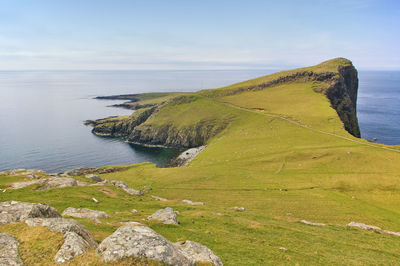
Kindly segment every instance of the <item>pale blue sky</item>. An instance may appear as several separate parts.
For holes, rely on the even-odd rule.
[[[0,0],[0,70],[51,69],[269,69],[278,69],[310,65],[339,56],[351,59],[359,69],[400,69],[400,0],[319,0],[245,1],[171,0],[149,1],[119,0]]]

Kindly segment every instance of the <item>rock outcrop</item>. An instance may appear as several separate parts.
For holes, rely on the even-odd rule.
[[[50,189],[57,188],[69,187],[78,186],[78,185],[77,181],[73,178],[67,177],[53,177],[46,179],[42,186],[37,189],[40,190],[46,190]]]
[[[6,202],[0,202],[0,225],[3,225],[13,223],[22,222],[30,218],[54,218],[61,217],[57,210],[53,208],[46,204],[38,203],[31,203],[12,201]]]
[[[142,196],[144,195],[144,192],[141,190],[136,190],[128,187],[127,184],[121,181],[117,180],[113,180],[112,179],[111,184],[117,187],[122,189],[123,190],[127,193],[131,195],[135,195]]]
[[[204,205],[204,203],[202,202],[192,202],[194,201],[184,199],[183,201],[182,199],[182,202],[190,205]]]
[[[93,210],[86,208],[77,208],[69,207],[62,212],[62,216],[68,216],[78,218],[84,218],[91,219],[99,223],[98,218],[108,218],[109,216],[106,212]]]
[[[178,242],[174,244],[177,247],[196,262],[210,263],[217,266],[222,266],[223,264],[221,260],[218,256],[216,256],[212,250],[207,247],[196,242],[190,241],[186,241],[182,242]]]
[[[173,209],[169,207],[167,207],[167,208],[156,211],[156,212],[148,217],[149,220],[157,220],[162,222],[165,224],[173,224],[177,225],[179,224],[176,213],[175,213]]]
[[[40,184],[44,183],[47,179],[38,179],[34,180],[21,182],[18,182],[11,184],[11,188],[15,189],[19,189],[24,188],[28,186],[36,184]]]
[[[9,266],[16,266],[23,265],[18,252],[19,243],[14,236],[11,235],[6,233],[0,233],[0,265]]]
[[[111,235],[104,239],[97,249],[98,254],[101,256],[104,262],[112,262],[130,257],[138,257],[152,259],[168,265],[195,265],[195,261],[189,257],[173,244],[151,229],[145,226],[137,225],[124,225],[119,228]]]
[[[89,174],[85,175],[85,177],[93,181],[97,182],[101,182],[103,181],[100,177],[99,175],[93,174]]]
[[[55,218],[33,218],[25,220],[25,223],[29,226],[41,226],[48,227],[51,231],[60,233],[64,234],[64,242],[54,258],[55,261],[63,263],[92,249],[96,248],[98,245],[86,228],[73,219]]]
[[[171,161],[168,165],[169,167],[184,166],[185,166],[190,162],[202,151],[207,147],[205,146],[199,146],[201,147],[191,148],[183,152],[177,157]]]

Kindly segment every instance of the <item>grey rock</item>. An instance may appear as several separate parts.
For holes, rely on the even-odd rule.
[[[395,232],[386,230],[382,230],[381,232],[380,230],[380,233],[385,234],[387,234],[395,236],[400,237],[400,232]]]
[[[181,201],[183,202],[190,205],[204,205],[204,203],[202,202],[195,202],[188,200],[185,199]]]
[[[112,180],[111,183],[113,185],[124,190],[127,193],[131,195],[140,195],[140,196],[144,195],[144,192],[141,190],[135,190],[131,188],[128,187],[127,184],[121,181],[117,180]]]
[[[75,232],[66,232],[64,235],[64,242],[57,253],[56,254],[54,259],[55,261],[60,263],[64,263],[74,258],[75,257],[80,255],[91,249],[97,247],[87,241]]]
[[[147,218],[150,220],[157,220],[162,222],[165,224],[179,224],[176,213],[175,213],[173,209],[169,207],[167,207],[167,208],[156,211],[156,212]]]
[[[245,212],[247,210],[243,207],[240,207],[236,206],[232,208],[233,210]]]
[[[132,209],[131,212],[136,214],[137,213],[139,212],[135,209]]]
[[[207,262],[217,266],[222,266],[223,264],[221,260],[218,256],[216,256],[212,250],[207,247],[196,242],[190,241],[186,241],[184,242],[178,242],[174,244],[177,247],[195,261],[200,262]]]
[[[195,265],[195,262],[179,249],[172,243],[148,227],[139,225],[124,225],[119,228],[111,235],[105,239],[98,247],[97,252],[102,258],[103,262],[112,262],[130,257],[139,257],[152,259],[168,265]]]
[[[60,177],[51,177],[46,180],[46,182],[37,190],[46,190],[56,188],[70,187],[74,186],[78,186],[78,185],[77,181],[73,178],[64,177],[66,178]]]
[[[13,223],[21,222],[29,218],[50,218],[61,217],[57,210],[53,208],[46,204],[38,203],[31,203],[12,201],[6,202],[0,202],[0,225],[3,225]]]
[[[65,262],[77,256],[97,247],[98,245],[86,228],[73,219],[55,218],[33,218],[25,220],[25,223],[30,226],[41,226],[48,227],[51,231],[55,232],[64,233],[64,242],[60,249],[55,256],[54,260],[58,262]]]
[[[6,233],[0,233],[0,265],[9,266],[16,266],[23,265],[18,252],[19,243],[14,236],[11,235]]]
[[[89,184],[83,181],[77,181],[77,186],[81,187],[86,186]]]
[[[206,148],[206,146],[201,146],[199,147],[191,148],[181,153],[179,156],[172,160],[170,164],[168,165],[173,167],[176,166],[185,166],[189,164],[198,154]]]
[[[23,182],[19,182],[11,184],[11,188],[15,189],[19,189],[35,184],[39,184],[43,183],[48,179],[39,179],[35,180],[27,181]]]
[[[89,174],[85,175],[85,177],[93,181],[97,182],[101,182],[103,181],[100,177],[99,175],[93,174]]]
[[[89,208],[77,208],[69,207],[62,212],[62,216],[69,216],[79,218],[84,218],[91,219],[97,221],[98,218],[108,218],[109,216],[106,212],[88,209]]]
[[[354,227],[359,228],[365,230],[377,231],[381,231],[383,230],[379,227],[365,224],[356,222],[350,222],[350,223],[346,225],[349,227]]]
[[[323,223],[317,223],[304,220],[301,220],[300,222],[307,225],[318,226],[325,226],[325,224]]]
[[[151,196],[152,198],[157,200],[164,201],[169,201],[167,199],[160,197],[152,195]]]

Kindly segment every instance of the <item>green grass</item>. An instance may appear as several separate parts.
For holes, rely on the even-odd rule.
[[[183,127],[203,121],[213,121],[217,123],[229,123],[228,128],[207,142],[207,148],[186,167],[174,168],[158,168],[152,163],[133,164],[123,171],[102,175],[103,178],[122,180],[136,190],[148,185],[154,189],[144,197],[130,196],[115,187],[86,187],[57,189],[46,191],[35,191],[35,186],[0,193],[0,200],[14,200],[49,203],[61,212],[68,207],[83,207],[105,211],[112,216],[98,224],[86,219],[79,219],[99,242],[117,229],[121,221],[135,220],[146,224],[172,241],[189,239],[210,247],[223,261],[225,265],[354,265],[397,265],[400,259],[400,238],[346,227],[347,222],[355,221],[378,226],[391,231],[400,231],[400,155],[398,146],[390,150],[384,149],[385,145],[373,144],[356,138],[347,133],[329,102],[323,95],[315,92],[315,87],[322,84],[306,82],[285,84],[258,91],[252,91],[229,96],[206,98],[203,92],[167,105],[153,118],[145,122],[153,126],[168,124]],[[145,220],[147,216],[159,209],[169,206],[179,211],[180,226],[166,225]],[[343,59],[337,59],[311,68],[315,71],[335,71],[338,65],[349,64]],[[301,219],[325,223],[326,227],[315,227],[299,223]],[[181,203],[183,199],[206,202],[204,206],[192,206]],[[91,253],[82,262],[95,265],[101,262]],[[6,187],[13,181],[11,177],[0,177],[0,187]],[[248,211],[240,212],[232,210],[232,206],[244,206]],[[167,198],[167,202],[154,200],[149,195],[155,195]],[[264,77],[257,80],[249,81],[247,85],[262,82],[272,77]],[[99,200],[99,205],[92,202],[92,196]],[[134,208],[139,211],[136,215],[129,211]],[[13,230],[0,227],[1,231]],[[15,176],[15,181],[22,179]]]

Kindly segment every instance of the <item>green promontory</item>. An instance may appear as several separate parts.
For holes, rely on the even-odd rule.
[[[210,139],[226,128],[236,116],[219,103],[228,97],[236,96],[246,98],[242,94],[248,92],[264,91],[281,86],[293,86],[293,84],[306,85],[312,88],[314,92],[326,95],[331,105],[337,112],[346,130],[356,137],[360,137],[360,133],[356,113],[356,107],[358,84],[357,71],[348,59],[339,58],[322,63],[317,66],[281,72],[263,77],[239,83],[223,88],[211,90],[204,90],[197,93],[178,95],[180,94],[156,94],[146,101],[146,105],[140,105],[140,95],[135,95],[135,109],[139,110],[129,117],[124,117],[103,119],[87,122],[94,126],[93,133],[103,136],[116,136],[126,138],[129,142],[147,145],[157,145],[170,147],[189,148],[204,145]],[[297,101],[302,101],[306,104],[315,104],[307,99],[298,98]],[[109,97],[123,99],[123,95]],[[125,95],[126,99],[131,99],[133,95]],[[292,111],[297,112],[293,107]],[[136,108],[141,106],[145,108]]]

